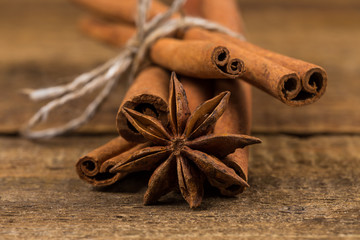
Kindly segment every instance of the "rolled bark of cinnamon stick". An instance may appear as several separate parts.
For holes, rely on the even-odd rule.
[[[251,104],[251,89],[250,85],[242,81],[236,80],[229,80],[225,81],[221,80],[207,80],[209,84],[202,83],[197,79],[181,79],[188,96],[190,110],[192,111],[200,104],[219,92],[228,90],[231,91],[231,96],[227,108],[222,117],[218,120],[214,130],[214,134],[232,133],[249,134],[251,125]],[[248,167],[248,149],[238,149],[232,154],[228,155],[225,159],[221,159],[225,164],[234,169],[237,174],[244,179],[247,180]],[[229,188],[220,189],[220,192],[224,195],[233,196],[245,190],[242,186],[232,186]],[[189,6],[199,7],[198,1],[201,3],[200,7],[204,7],[204,4],[208,4],[206,0],[196,0],[193,2],[190,1]],[[201,9],[190,9],[190,12],[198,12],[217,11],[206,7],[207,10]],[[225,7],[229,1],[213,1],[220,5],[225,3]],[[239,25],[236,21],[232,26],[235,27]],[[228,7],[232,6],[234,3],[230,3]],[[239,31],[240,28],[234,28]]]
[[[184,41],[171,38],[161,38],[154,43],[150,49],[150,57],[152,61],[161,66],[182,75],[197,78],[201,78],[205,79],[212,78],[225,79],[232,78],[236,78],[242,75],[245,70],[243,61],[236,58],[230,58],[230,53],[227,48],[207,41]]]
[[[193,16],[197,17],[202,16],[202,0],[187,0],[184,5],[183,8],[183,12],[184,10],[185,15],[189,16]]]
[[[250,85],[240,80],[230,80],[228,81],[215,81],[215,88],[218,93],[219,92],[228,90],[231,91],[231,96],[226,110],[216,124],[214,131],[215,134],[231,133],[244,134],[250,134],[252,115],[252,94]],[[222,24],[231,29],[238,32],[243,33],[244,27],[241,15],[237,8],[234,0],[226,0],[222,1],[212,0],[201,0],[203,4],[203,17]],[[222,160],[225,164],[234,169],[236,173],[246,181],[248,180],[248,166],[249,152],[247,147],[237,150]],[[226,189],[220,189],[220,191],[223,195],[232,196],[241,193],[245,188],[241,186],[236,186]],[[223,14],[225,12],[228,14]]]
[[[324,94],[327,83],[327,75],[324,69],[319,66],[263,49],[248,42],[237,39],[221,33],[209,32],[202,30],[213,36],[211,40],[230,48],[229,49],[233,57],[238,57],[246,63],[248,70],[243,79],[274,96],[290,106],[300,106],[312,103],[316,101]],[[192,8],[184,9],[188,12],[197,13],[201,12],[203,16],[208,19],[219,23],[233,30],[241,32],[245,27],[241,19],[241,15],[237,14],[237,8],[236,3],[232,0],[224,0],[219,4],[217,0],[197,0],[191,1],[186,5],[193,6],[202,6],[201,10]],[[103,28],[104,34],[95,36],[99,39],[114,45],[114,40],[109,33],[110,29],[109,26]],[[187,34],[190,40],[198,39],[202,40],[209,39],[205,36],[199,38],[199,31],[196,36],[193,29]],[[100,31],[99,27],[94,26],[94,30],[90,27],[86,30],[90,35],[94,35],[95,28]],[[235,50],[228,47],[231,43],[236,45]],[[115,26],[111,26],[113,31],[121,32]],[[124,33],[129,32],[128,29],[121,29]],[[116,45],[120,46],[123,40],[121,39]],[[223,15],[225,8],[227,15]],[[120,29],[124,26],[116,26]],[[249,57],[244,59],[244,55]],[[217,8],[212,7],[217,5]]]
[[[246,70],[242,77],[246,81],[275,97],[288,105],[295,106],[299,105],[298,96],[301,90],[302,85],[299,77],[296,72],[281,65],[262,56],[257,55],[257,53],[251,52],[239,47],[231,42],[225,40],[217,34],[212,33],[200,28],[191,28],[185,32],[182,36],[184,39],[193,40],[206,40],[221,45],[226,46],[230,51],[233,58],[242,60],[247,63]],[[124,44],[123,40],[127,37],[131,37],[131,31],[128,31],[128,26],[122,24],[102,26],[93,21],[87,32],[94,37],[107,42],[111,44],[120,46]],[[158,63],[167,67],[179,73],[187,75],[195,75],[200,73],[195,70],[191,73],[192,68],[183,65],[183,63],[178,61],[173,60],[179,66],[175,66],[168,58],[168,54],[165,54],[165,58],[158,53],[158,48],[154,48],[157,54],[153,57]],[[229,67],[227,71],[232,72],[232,63],[226,65]],[[118,40],[117,35],[124,37]],[[179,57],[171,56],[172,60]],[[165,50],[165,48],[161,45],[161,49]],[[235,62],[235,74],[237,69]],[[171,44],[169,48],[175,46]],[[209,77],[213,76],[205,76]]]
[[[83,7],[97,15],[105,18],[117,21],[125,21],[131,23],[135,23],[135,17],[137,12],[137,8],[138,0],[120,0],[116,1],[112,0],[70,0],[73,2],[82,7]],[[158,1],[152,1],[148,14],[147,18],[149,19],[153,18],[157,14],[165,12],[169,8],[162,3]]]
[[[199,0],[202,4],[202,11],[201,9],[202,17],[211,21],[216,22],[236,32],[243,33],[245,29],[244,22],[238,8],[236,1],[232,0]]]
[[[217,78],[221,79],[238,77],[245,72],[244,62],[238,58],[231,57],[228,48],[204,41],[184,41],[168,38],[162,38],[153,45],[150,50],[150,57],[155,63],[183,75],[198,78]],[[135,28],[131,29],[128,25],[117,23],[118,24],[105,23],[100,20],[86,18],[82,20],[81,27],[87,34],[99,40],[104,41],[114,46],[122,47],[129,38],[135,33]]]
[[[168,123],[168,115],[167,117],[168,109],[167,103],[168,95],[168,91],[170,75],[166,70],[156,66],[151,66],[142,70],[135,79],[126,94],[117,114],[116,121],[117,129],[120,135],[126,140],[134,142],[144,142],[145,140],[141,134],[129,123],[127,119],[121,111],[122,107],[126,107],[135,110],[144,114],[158,118],[165,127]]]
[[[289,92],[287,99],[283,99],[288,105],[299,106],[312,103],[316,101],[324,94],[327,83],[327,75],[324,69],[319,66],[296,59],[272,52],[245,41],[226,35],[227,34],[216,33],[223,41],[232,42],[241,48],[266,58],[276,63],[297,73],[301,82],[301,91],[298,90],[298,82],[295,83],[294,77],[284,83],[285,91]],[[197,0],[202,2],[202,13],[203,17],[209,20],[217,22],[235,31],[243,33],[244,29],[244,25],[240,14],[237,10],[236,2],[232,0],[223,0],[220,4],[218,0]],[[243,59],[248,69],[252,66],[246,59]]]
[[[227,41],[215,34],[200,28],[192,28],[185,32],[183,36],[184,39],[195,40],[204,40],[206,39],[212,42],[226,46],[234,58],[241,58],[246,64],[246,73],[240,78],[275,97],[288,105],[294,105],[294,100],[298,95],[301,90],[301,82],[296,72],[280,65],[277,63],[259,55],[255,52],[251,52],[239,47],[231,42]]]
[[[94,150],[79,159],[76,165],[76,171],[80,178],[94,186],[107,186],[113,184],[124,176],[124,174],[114,174],[107,172],[101,172],[100,170],[102,165],[105,161],[123,153],[135,146],[135,143],[127,142],[123,137],[118,137],[114,139]]]
[[[251,98],[251,90],[249,85],[237,80],[231,80],[227,81],[216,81],[215,88],[218,93],[224,91],[231,91],[231,96],[226,110],[223,115],[218,121],[213,132],[216,134],[222,134],[226,133],[237,134],[250,134],[252,114],[251,107],[252,103]],[[238,149],[233,153],[229,155],[225,158],[221,159],[225,164],[234,169],[237,174],[246,181],[248,180],[248,161],[249,155],[248,148],[246,147],[242,149]],[[241,186],[234,186],[233,188],[225,189],[219,189],[223,195],[232,196],[242,192],[245,188]]]
[[[91,16],[87,16],[82,18],[79,22],[80,29],[88,35],[93,38],[114,46],[119,47],[123,47],[127,42],[136,32],[136,30],[133,25],[122,22],[120,23],[113,23],[106,21],[102,19]]]
[[[296,72],[262,56],[257,55],[257,53],[251,52],[239,47],[231,42],[225,40],[217,34],[212,33],[203,29],[197,28],[191,28],[185,32],[182,36],[184,39],[193,40],[206,40],[221,45],[225,46],[230,50],[232,58],[245,60],[243,61],[247,63],[246,70],[242,77],[246,81],[275,97],[288,105],[295,106],[299,105],[298,96],[302,88],[302,84],[300,79]],[[128,31],[128,26],[124,24],[119,24],[115,25],[102,26],[93,21],[87,32],[91,35],[100,40],[105,41],[111,44],[120,46],[124,44],[124,39],[133,35],[131,31]],[[187,75],[195,75],[200,73],[187,66],[185,67],[182,62],[173,60],[178,65],[176,66],[168,59],[168,55],[159,59],[160,55],[158,52],[158,48],[155,48],[156,54],[154,57],[158,63],[174,70],[179,73]],[[226,65],[229,67],[227,71],[232,72],[232,63]],[[172,60],[179,57],[171,56]],[[235,62],[235,74],[237,69]],[[123,38],[118,39],[118,36],[122,36]],[[133,28],[133,33],[136,31]],[[194,70],[193,72],[188,70]]]
[[[214,80],[194,79],[181,77],[180,80],[183,85],[186,92],[191,112],[193,112],[200,104],[209,99],[216,93],[217,94],[223,91],[231,90],[231,96],[226,110],[215,126],[214,133],[217,134],[225,134],[227,133],[232,134],[236,133],[241,134],[249,134],[251,122],[251,95],[250,86],[243,82],[234,79],[225,81],[221,80]],[[235,152],[220,160],[235,171],[240,177],[247,181],[248,171],[248,149],[237,149]],[[233,196],[243,191],[244,187],[241,185],[232,185],[230,187],[219,189],[222,194],[228,196]]]
[[[245,41],[220,33],[212,33],[217,35],[226,41],[231,42],[235,44],[239,47],[255,53],[272,61],[296,72],[300,78],[302,86],[301,90],[293,100],[292,98],[291,105],[296,106],[300,106],[313,103],[314,102],[321,98],[321,97],[325,92],[327,84],[327,74],[325,70],[321,67],[298,59],[293,58],[270,51]]]

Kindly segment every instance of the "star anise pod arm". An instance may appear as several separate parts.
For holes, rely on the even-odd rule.
[[[159,198],[177,186],[182,195],[192,208],[200,206],[203,195],[203,182],[205,177],[210,184],[220,189],[231,189],[244,187],[249,185],[234,170],[220,160],[237,149],[251,144],[260,143],[259,139],[245,135],[231,134],[215,135],[211,133],[217,121],[225,111],[231,92],[223,92],[202,104],[190,115],[186,94],[181,84],[174,73],[171,77],[169,93],[169,116],[170,124],[169,129],[161,124],[159,120],[126,108],[121,109],[129,121],[152,145],[136,152],[129,158],[119,163],[109,171],[114,172],[154,171],[149,181],[148,189],[144,197],[144,204],[154,203]]]
[[[128,120],[145,138],[152,142],[162,145],[166,145],[167,143],[171,138],[171,137],[167,131],[158,119],[155,118],[147,115],[145,115],[134,110],[124,107],[122,110],[123,113]]]
[[[172,154],[162,163],[159,166],[154,172],[151,177],[148,184],[148,188],[144,196],[144,204],[147,205],[155,203],[159,198],[174,189],[177,186],[176,160]]]
[[[230,96],[230,91],[225,91],[198,106],[194,112],[188,120],[184,133],[185,138],[192,139],[205,135],[211,131],[212,131],[215,125],[217,120],[221,117],[225,110]]]
[[[207,153],[208,154],[213,155],[221,159],[234,152],[238,148],[243,148],[248,145],[259,143],[261,143],[261,140],[255,137],[250,136],[246,135],[236,134],[225,134],[221,135],[209,135],[203,136],[187,142],[186,144],[189,148],[199,150]]]
[[[184,131],[187,121],[190,115],[190,110],[188,104],[186,93],[182,85],[177,78],[175,73],[172,72],[169,90],[169,120],[172,131],[174,135],[178,135]]]
[[[189,204],[191,208],[195,208],[200,206],[203,196],[204,192],[203,185],[203,178],[201,173],[199,169],[190,161],[181,155],[176,155],[177,165],[177,171],[179,188],[181,193],[184,198]]]

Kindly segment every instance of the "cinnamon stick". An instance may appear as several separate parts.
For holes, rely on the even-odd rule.
[[[293,70],[297,72],[300,77],[302,84],[302,89],[296,98],[297,104],[295,105],[300,105],[309,104],[314,102],[318,100],[325,92],[327,84],[327,76],[326,72],[322,67],[297,59],[293,58],[270,51],[262,48],[251,43],[227,36],[226,36],[226,40],[227,38],[240,47],[245,48],[249,50],[267,58],[283,66]],[[218,34],[222,37],[225,37],[223,34]]]
[[[275,97],[290,106],[299,106],[311,103],[321,97],[325,88],[322,84],[324,84],[322,80],[326,79],[326,76],[317,78],[319,69],[315,66],[305,73],[307,78],[313,80],[302,80],[308,83],[309,88],[317,86],[322,86],[316,96],[302,88],[303,85],[296,71],[288,68],[270,59],[260,55],[256,52],[252,52],[238,46],[222,37],[217,33],[212,33],[202,29],[196,28],[192,28],[185,32],[184,38],[191,40],[209,40],[213,43],[216,43],[225,46],[230,50],[231,56],[237,59],[241,59],[248,64],[246,70],[242,78],[253,85]],[[93,24],[94,28],[85,29],[89,34],[100,40],[105,41],[111,44],[120,46],[124,44],[123,40],[131,35],[126,26],[119,24],[113,26],[109,25],[105,27]],[[198,71],[191,72],[189,66],[184,66],[182,62],[176,61],[176,66],[169,60],[169,55],[162,56],[156,52],[155,56],[153,56],[153,60],[162,65],[185,75],[197,77],[201,77]],[[239,71],[237,66],[241,66],[241,61],[227,64],[228,67],[226,71],[235,74]],[[116,39],[117,34],[125,37],[117,41]],[[233,73],[231,66],[236,70]],[[208,78],[209,76],[202,75],[202,77]],[[124,31],[124,35],[118,34]],[[162,49],[168,49],[161,46]],[[229,77],[226,73],[224,76]],[[99,34],[96,33],[99,29]],[[197,53],[200,51],[197,49]]]
[[[168,84],[170,76],[168,72],[160,67],[151,66],[142,70],[135,79],[126,94],[119,109],[116,119],[117,130],[122,137],[129,141],[141,142],[145,140],[140,133],[128,123],[127,119],[121,111],[122,108],[125,107],[157,118],[166,126],[168,122],[167,114],[168,110],[167,106],[168,90]]]
[[[236,80],[231,80],[227,81],[216,81],[215,85],[216,93],[224,91],[231,90],[231,97],[230,97],[227,109],[217,123],[214,130],[214,134],[222,134],[226,133],[233,134],[250,134],[252,114],[251,107],[252,103],[251,98],[251,90],[249,85],[243,82]],[[237,150],[222,160],[225,164],[234,169],[237,174],[246,181],[248,180],[248,162],[249,154],[248,149],[246,146],[245,148]],[[244,188],[242,185],[228,189],[221,189],[222,195],[232,196],[242,192]]]
[[[202,16],[202,0],[187,0],[184,5],[183,8],[183,12],[184,10],[185,15],[189,16],[193,16],[197,17]]]
[[[114,174],[107,172],[101,172],[100,170],[103,163],[107,160],[122,153],[127,151],[136,145],[135,144],[127,141],[122,137],[118,137],[114,139],[94,150],[79,159],[76,165],[76,170],[80,178],[94,186],[105,186],[110,185],[114,183],[124,176],[122,174]]]
[[[80,29],[88,35],[93,38],[107,43],[117,47],[123,47],[127,42],[136,32],[136,30],[133,25],[124,22],[118,23],[114,23],[92,16],[87,16],[81,18],[79,22]]]
[[[276,63],[297,73],[301,82],[301,91],[298,90],[298,85],[294,86],[296,81],[292,80],[284,86],[286,91],[290,92],[291,99],[286,102],[288,105],[299,106],[312,103],[318,100],[325,92],[327,84],[327,75],[324,69],[319,66],[286,56],[264,49],[249,42],[238,39],[225,34],[217,33],[212,33],[224,41],[234,43],[240,48],[245,49],[262,57],[264,57]],[[235,31],[243,33],[244,27],[241,15],[237,9],[236,2],[232,0],[224,0],[220,3],[216,0],[196,0],[198,1],[202,1],[203,7],[202,13],[204,18],[217,22]],[[244,59],[245,62],[248,69],[253,66]],[[227,12],[226,16],[222,13]]]
[[[137,0],[77,0],[71,0],[71,1],[84,8],[92,12],[96,15],[100,16],[104,18],[109,19],[116,21],[123,21],[131,23],[135,23],[135,18],[137,11]],[[162,3],[158,1],[153,1],[149,10],[147,18],[150,19],[154,17],[154,16],[158,14],[166,11],[168,7]]]
[[[246,63],[246,70],[242,77],[246,81],[275,97],[288,105],[295,106],[302,104],[298,99],[299,94],[302,88],[302,84],[300,79],[296,72],[281,65],[271,60],[240,47],[231,42],[225,40],[217,34],[198,28],[191,28],[184,33],[181,37],[185,39],[194,40],[206,40],[221,45],[225,46],[230,50],[232,58],[241,59]],[[100,40],[104,40],[113,45],[120,45],[124,44],[123,39],[117,40],[117,35],[130,37],[131,31],[128,31],[127,25],[121,24],[102,26],[93,22],[93,27],[89,26],[89,30],[86,30],[89,34]],[[188,71],[193,69],[183,66],[183,61],[174,60],[175,64],[169,61],[167,52],[163,58],[158,52],[158,48],[156,48],[152,51],[156,51],[153,60],[162,65],[185,75],[189,75],[198,77],[199,73],[195,68],[193,73]],[[170,47],[164,48],[162,43],[161,45],[161,49],[166,50]],[[175,45],[169,43],[171,48]],[[175,59],[172,55],[170,59]],[[184,67],[185,69],[181,69],[178,67]],[[213,75],[208,77],[217,77]],[[197,49],[196,54],[200,51]],[[228,71],[232,71],[230,67]],[[226,65],[231,67],[231,64]]]
[[[302,104],[298,99],[299,94],[302,88],[302,84],[300,79],[296,72],[281,65],[271,60],[240,47],[231,42],[225,40],[217,34],[198,28],[191,28],[184,33],[181,37],[185,39],[194,40],[206,40],[221,45],[226,46],[230,51],[233,58],[241,59],[248,64],[246,64],[246,70],[242,77],[246,81],[275,97],[288,105],[295,106]],[[130,37],[132,32],[128,30],[128,26],[124,24],[109,24],[105,26],[100,25],[95,22],[91,22],[93,26],[89,25],[88,34],[108,43],[119,46],[123,45],[125,36]],[[164,60],[159,60],[160,54],[156,52],[154,59],[160,64],[186,75],[194,75],[199,74],[194,68],[194,72],[188,72],[192,69],[188,67],[179,71],[179,66],[173,66],[174,64],[170,62],[166,53]],[[184,67],[183,62],[176,61],[174,59],[174,63]],[[117,40],[119,35],[124,38]],[[161,47],[163,49],[164,43]]]
[[[243,33],[245,28],[243,20],[241,14],[238,9],[236,1],[232,0],[196,0],[201,2],[201,16],[206,19],[211,21],[216,22],[236,32]]]
[[[214,89],[216,94],[223,91],[231,90],[231,96],[226,110],[215,126],[214,133],[219,134],[229,133],[230,134],[238,133],[243,134],[247,134],[250,132],[251,120],[251,95],[250,86],[243,82],[236,80],[230,80],[226,81],[218,80],[191,79],[182,77],[181,82],[183,85],[186,92],[189,103],[189,107],[192,112],[204,101],[210,98],[214,95]],[[248,177],[248,148],[238,149],[233,153],[220,160],[223,162],[229,167],[235,170],[236,174],[247,181]],[[244,185],[232,185],[231,187],[225,188],[218,187],[223,195],[232,196],[242,192],[244,189]]]
[[[153,62],[179,74],[197,78],[234,78],[243,74],[245,70],[243,61],[235,57],[231,57],[228,48],[204,41],[185,41],[167,38],[162,38],[153,45],[150,50],[150,57]],[[93,18],[84,18],[81,22],[81,28],[89,35],[99,40],[104,41],[114,46],[122,47],[129,38],[135,33],[135,28],[130,29],[129,25],[122,23],[106,23],[100,20]]]
[[[191,40],[209,40],[209,33],[211,36],[210,40],[229,48],[232,57],[242,59],[246,64],[248,69],[243,79],[263,90],[290,106],[300,106],[312,103],[316,101],[324,94],[327,83],[327,76],[325,70],[319,66],[269,51],[261,48],[248,42],[237,39],[224,34],[204,31],[199,36],[199,31],[195,34],[196,30],[190,29],[187,33],[187,38]],[[208,19],[224,25],[233,30],[240,31],[244,29],[243,22],[240,15],[236,14],[237,10],[235,1],[229,0],[222,1],[219,5],[216,0],[198,0],[194,1],[189,1],[187,12],[194,14],[201,12],[204,17]],[[112,38],[108,27],[104,27],[102,36],[97,36],[99,39],[114,45],[114,38]],[[197,9],[193,10],[192,6],[199,6],[201,3],[202,10]],[[111,26],[113,31],[120,31],[120,27]],[[90,34],[94,35],[93,31],[90,26],[86,31]],[[227,15],[223,15],[225,9],[227,9]],[[126,29],[122,29],[123,32],[126,33]],[[119,41],[119,46],[123,43]],[[216,9],[212,6],[218,6]]]
[[[207,41],[184,41],[171,38],[161,38],[153,44],[150,50],[150,57],[152,61],[159,65],[182,75],[197,78],[217,78],[221,79],[234,78],[241,76],[245,70],[243,61],[236,58],[230,58],[230,53],[227,48]]]
[[[295,105],[294,100],[298,95],[301,89],[301,84],[300,79],[295,71],[291,70],[253,52],[248,51],[243,48],[241,48],[234,44],[221,38],[217,35],[200,28],[192,28],[185,32],[183,36],[184,39],[195,40],[204,40],[206,39],[217,44],[221,44],[228,47],[233,57],[243,59],[246,64],[246,71],[241,78],[249,83],[266,92],[285,103],[289,105]]]
[[[214,131],[215,134],[222,134],[227,133],[232,134],[237,133],[244,134],[250,132],[251,118],[251,93],[249,85],[238,80],[232,79],[226,81],[218,80],[210,80],[196,79],[182,78],[181,81],[187,94],[189,101],[189,107],[192,112],[204,101],[223,91],[231,91],[231,94],[227,108],[215,126]],[[237,173],[236,174],[246,181],[248,180],[248,161],[249,153],[247,148],[238,149],[233,153],[220,160]],[[233,196],[242,192],[244,189],[244,185],[231,185],[230,187],[224,188],[217,186],[220,191],[220,193],[226,196]]]
[[[227,90],[231,91],[231,97],[230,97],[227,109],[217,123],[214,130],[215,134],[225,133],[250,134],[252,115],[252,97],[251,86],[245,82],[240,80],[231,80],[227,81],[216,81],[215,86],[216,92],[226,91]],[[203,17],[219,23],[238,32],[243,33],[244,25],[240,14],[236,7],[235,0],[229,0],[220,1],[212,0],[201,0],[203,4],[202,11]],[[246,181],[248,180],[248,166],[249,152],[247,147],[237,150],[222,160],[225,164],[234,169],[237,174]],[[244,186],[235,186],[225,189],[220,189],[220,191],[223,195],[232,196],[240,193],[244,190]],[[225,12],[230,14],[221,15],[220,12]]]
[[[194,107],[212,95],[217,94],[223,91],[231,91],[231,94],[227,108],[217,123],[214,130],[214,134],[232,133],[249,134],[251,126],[251,117],[252,113],[251,109],[252,103],[251,99],[252,97],[250,85],[245,82],[237,80],[226,80],[228,81],[219,80],[209,81],[208,79],[209,84],[205,84],[199,81],[199,79],[192,79],[192,82],[187,82],[188,79],[181,79],[188,96],[190,109],[193,111]],[[232,154],[221,160],[228,166],[234,169],[237,174],[247,182],[248,176],[248,161],[249,153],[247,148],[242,149],[238,149]],[[190,0],[189,6],[195,7],[199,7],[198,2],[201,2],[200,9],[190,9],[190,12],[201,12],[202,16],[211,14],[215,10],[204,6],[209,2],[205,0]],[[234,185],[229,188],[220,189],[220,191],[223,195],[232,196],[244,191],[244,187],[239,185]],[[230,11],[229,8],[232,7],[234,2],[228,1],[221,1],[222,6],[213,6],[218,9],[226,8],[221,11]],[[242,31],[242,22],[230,22],[234,30]],[[215,3],[220,4],[220,1],[215,1],[211,4]],[[229,19],[221,19],[224,21],[229,21]],[[234,19],[234,16],[229,16],[229,18]],[[242,18],[238,15],[238,20]],[[217,21],[213,17],[212,21]],[[232,14],[237,14],[236,12]]]

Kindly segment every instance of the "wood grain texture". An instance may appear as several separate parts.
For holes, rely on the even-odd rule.
[[[206,194],[200,210],[191,210],[179,194],[173,193],[164,197],[159,205],[143,206],[142,201],[148,176],[144,174],[133,175],[111,188],[101,189],[93,189],[77,177],[74,166],[77,158],[92,149],[104,143],[114,136],[59,138],[44,142],[31,142],[15,138],[0,138],[0,206],[0,239],[20,238],[25,239],[77,239],[81,238],[94,239],[128,238],[133,239],[197,239],[201,237],[208,239],[281,239],[287,238],[316,239],[360,239],[360,200],[359,195],[360,167],[360,137],[340,136],[323,136],[308,138],[298,138],[286,136],[271,136],[259,135],[264,144],[253,147],[250,164],[249,183],[252,186],[236,198],[226,198],[213,194]]]
[[[254,94],[254,119],[253,130],[257,132],[317,133],[360,133],[360,96],[358,92],[360,88],[360,70],[360,48],[358,42],[360,38],[360,29],[357,24],[360,20],[359,2],[353,0],[343,1],[328,1],[325,8],[320,1],[309,1],[291,2],[279,0],[270,4],[263,0],[254,1],[242,0],[240,2],[247,27],[247,36],[251,42],[274,51],[321,65],[328,71],[329,79],[327,92],[321,100],[313,105],[300,108],[292,108],[255,89]],[[46,1],[42,0],[19,0],[15,2],[10,0],[1,0],[0,14],[0,133],[15,133],[19,128],[44,102],[34,104],[18,93],[21,88],[37,88],[68,82],[73,77],[105,61],[116,54],[117,50],[108,48],[82,35],[76,28],[76,21],[81,14],[74,6],[63,0]],[[120,84],[103,106],[100,113],[87,125],[80,130],[83,132],[115,132],[115,115],[124,91],[124,85]],[[70,114],[63,114],[66,110],[54,117],[60,121]],[[80,113],[85,103],[78,103],[76,113]]]

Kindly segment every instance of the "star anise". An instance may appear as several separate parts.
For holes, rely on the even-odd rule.
[[[230,96],[230,92],[223,92],[202,104],[190,115],[186,94],[181,83],[173,72],[170,82],[169,107],[169,127],[164,126],[155,118],[124,107],[122,111],[129,121],[152,145],[135,153],[127,160],[118,164],[112,168],[110,172],[133,172],[154,170],[148,184],[148,188],[144,198],[144,204],[150,204],[155,202],[161,197],[175,188],[179,188],[182,195],[192,208],[198,207],[201,203],[203,195],[203,182],[205,177],[212,186],[224,189],[233,189],[248,186],[247,182],[237,175],[234,170],[223,163],[220,159],[233,152],[238,148],[242,148],[248,145],[262,142],[257,138],[245,135],[233,134],[216,135],[211,134],[216,122],[224,112]]]

